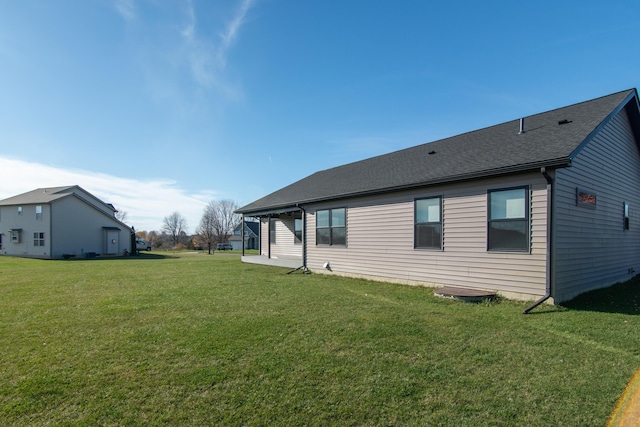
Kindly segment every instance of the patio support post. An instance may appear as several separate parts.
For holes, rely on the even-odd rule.
[[[267,255],[268,259],[271,259],[271,225],[272,217],[270,214],[268,217],[268,240],[267,238],[268,246]]]
[[[245,243],[244,239],[245,227],[245,217],[243,213],[242,217],[241,226],[241,239],[242,255],[244,258],[245,254]]]

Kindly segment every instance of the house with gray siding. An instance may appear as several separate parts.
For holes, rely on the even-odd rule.
[[[561,303],[582,293],[629,279],[640,271],[640,115],[637,90],[631,89],[587,101],[315,173],[241,208],[236,212],[259,220],[261,240],[259,256],[243,256],[242,261],[308,269],[315,272],[434,287],[446,286],[496,292],[510,298]]]
[[[259,248],[259,232],[260,226],[258,222],[252,221],[245,221],[245,222],[237,225],[233,231],[233,235],[229,238],[229,242],[232,246],[233,250],[242,250],[244,241],[244,249],[254,250]]]
[[[66,186],[64,187],[41,188],[0,201],[0,254],[5,255],[40,258],[91,257],[98,255],[114,255],[132,252],[131,237],[133,230],[115,217],[116,209],[110,204],[104,202],[78,186]]]

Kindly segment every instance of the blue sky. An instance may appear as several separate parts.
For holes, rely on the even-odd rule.
[[[139,230],[161,229],[162,218],[177,210],[186,217],[190,233],[194,231],[208,200],[233,199],[241,206],[317,171],[639,86],[640,1],[451,2],[360,0],[349,1],[245,0],[0,0],[0,199],[41,187],[76,184],[128,213],[128,222]]]

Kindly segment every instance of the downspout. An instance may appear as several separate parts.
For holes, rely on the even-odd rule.
[[[551,297],[552,260],[553,216],[553,192],[554,182],[552,177],[547,172],[545,167],[541,167],[541,173],[547,182],[547,240],[546,263],[546,291],[544,296],[533,304],[525,309],[521,314],[527,314],[532,310],[544,302]]]

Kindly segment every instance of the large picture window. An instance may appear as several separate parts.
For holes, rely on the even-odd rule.
[[[415,200],[415,216],[414,247],[419,248],[442,249],[442,197],[434,197]]]
[[[346,208],[338,208],[336,209],[320,210],[316,212],[316,245],[346,245]]]
[[[489,212],[488,219],[488,250],[501,251],[529,251],[529,228],[529,216],[528,187],[489,191],[488,195]]]

